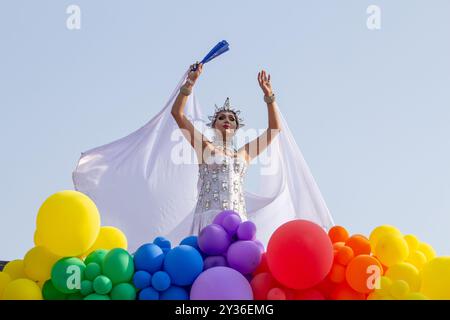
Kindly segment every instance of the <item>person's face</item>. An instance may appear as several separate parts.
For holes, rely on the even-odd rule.
[[[225,112],[220,112],[217,117],[215,122],[214,127],[215,128],[220,131],[223,135],[227,135],[234,134],[238,126],[236,118],[234,114],[235,113],[223,111]]]

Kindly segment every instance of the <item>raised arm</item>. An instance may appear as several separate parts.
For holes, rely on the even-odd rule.
[[[258,82],[264,94],[264,100],[267,104],[268,116],[268,128],[260,136],[243,146],[240,151],[243,153],[248,163],[249,162],[256,157],[268,147],[268,146],[278,134],[281,130],[281,123],[279,115],[277,103],[275,101],[275,96],[273,92],[270,80],[270,75],[267,75],[265,71],[263,70],[258,73]]]
[[[181,88],[179,93],[172,107],[171,113],[186,138],[197,153],[197,155],[201,155],[207,141],[204,137],[194,126],[189,119],[185,116],[184,110],[188,97],[191,93],[194,85],[201,73],[202,72],[203,64],[199,63],[196,71],[190,71],[187,79],[185,83]]]

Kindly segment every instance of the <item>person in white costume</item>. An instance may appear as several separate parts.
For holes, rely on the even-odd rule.
[[[269,127],[261,135],[238,148],[234,142],[235,134],[243,125],[239,110],[232,108],[228,97],[221,108],[216,107],[214,115],[209,117],[213,137],[209,139],[204,123],[200,105],[195,95],[194,87],[203,69],[203,64],[195,64],[186,71],[163,109],[144,126],[124,138],[82,153],[72,176],[75,189],[88,195],[96,204],[100,212],[103,225],[111,225],[120,228],[128,238],[129,250],[134,251],[141,245],[151,241],[158,236],[165,236],[175,244],[191,234],[197,235],[204,226],[212,222],[216,214],[226,209],[237,211],[243,220],[251,220],[257,225],[257,237],[266,247],[272,233],[282,224],[294,219],[305,219],[316,223],[325,229],[335,225],[318,187],[275,101],[270,79],[264,70],[258,73],[258,82],[263,92],[268,112]],[[260,190],[258,194],[244,190],[244,180],[249,163],[258,157],[266,159],[260,171]]]

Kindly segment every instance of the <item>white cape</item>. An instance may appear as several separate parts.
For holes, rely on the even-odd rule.
[[[180,88],[187,76],[186,72],[171,95],[165,106],[157,115],[141,128],[127,136],[118,140],[82,153],[73,175],[73,181],[75,189],[89,196],[96,204],[101,215],[102,225],[116,226],[123,231],[127,237],[130,251],[134,251],[141,245],[152,241],[156,236],[166,236],[176,245],[188,235],[192,223],[197,194],[198,164],[177,164],[172,161],[173,152],[183,144],[184,149],[191,148],[186,139],[173,140],[172,135],[178,127],[171,114],[171,108]],[[268,148],[260,157],[265,155],[270,161],[270,168],[277,168],[276,174],[261,174],[260,185],[265,186],[262,195],[245,191],[245,197],[248,218],[257,224],[257,237],[266,247],[271,235],[279,225],[293,219],[304,219],[312,221],[326,229],[333,227],[333,221],[322,195],[281,113],[282,131]],[[199,102],[194,92],[189,97],[184,110],[189,119],[203,119]]]

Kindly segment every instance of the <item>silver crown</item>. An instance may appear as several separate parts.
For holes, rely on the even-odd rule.
[[[230,99],[228,96],[223,106],[219,108],[216,104],[215,107],[215,112],[213,116],[207,116],[210,121],[207,125],[207,126],[212,127],[217,118],[218,114],[225,111],[228,112],[232,112],[235,116],[238,124],[237,128],[239,128],[245,125],[243,122],[244,120],[238,116],[241,112],[241,111],[237,109],[231,107],[230,103]]]

